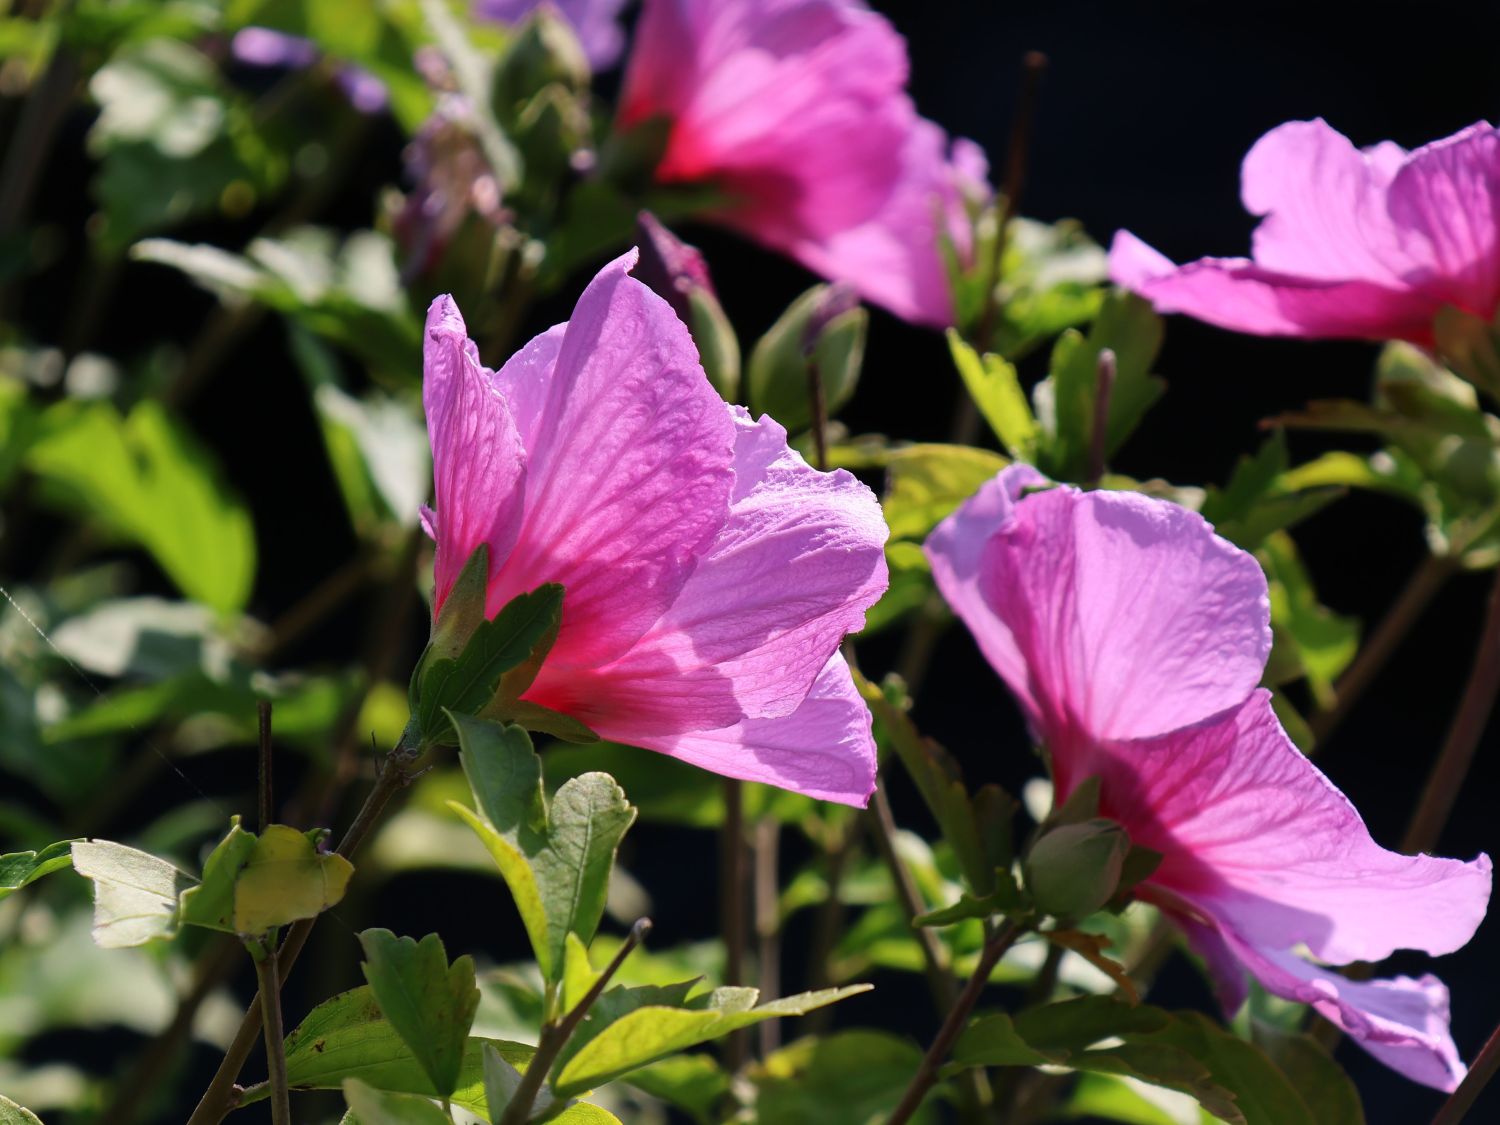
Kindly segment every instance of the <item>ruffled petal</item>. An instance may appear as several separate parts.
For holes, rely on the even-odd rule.
[[[490,589],[488,610],[493,613],[513,597],[546,582],[560,582],[566,589],[561,630],[547,666],[597,667],[619,656],[634,644],[678,596],[700,556],[724,525],[734,476],[732,468],[733,423],[703,373],[688,332],[664,301],[626,274],[635,259],[633,251],[605,267],[585,290],[562,337],[541,398],[547,344],[535,342],[528,358],[500,373],[501,386],[531,388],[517,400],[527,436],[528,476],[525,526]]]
[[[988,541],[1010,523],[1016,504],[1026,489],[1048,487],[1051,482],[1031,466],[1019,463],[1007,467],[936,527],[923,545],[937,588],[957,616],[964,622],[986,659],[1007,682],[1035,723],[1041,709],[1030,693],[1025,660],[1010,629],[985,598],[980,587],[980,568]]]
[[[1147,738],[1207,721],[1241,704],[1258,681],[1271,646],[1266,577],[1253,557],[1219,537],[1202,517],[1175,504],[1133,493],[1090,492],[1061,487],[1027,496],[985,545],[979,567],[979,591],[1025,661],[1025,680],[1004,665],[996,667],[1019,695],[1034,702],[1034,723],[1049,741],[1059,792],[1065,795],[1082,775],[1072,758],[1090,743],[1103,740]]]
[[[1375,844],[1354,805],[1289,741],[1274,713],[1269,692],[1258,689],[1240,710],[1216,723],[1147,742],[1099,746],[1081,771],[1101,776],[1101,812],[1122,822],[1134,841],[1166,855],[1150,882],[1192,900],[1199,909],[1259,948],[1284,949],[1305,945],[1317,958],[1334,964],[1382,960],[1400,948],[1445,955],[1468,942],[1485,915],[1491,888],[1491,861],[1483,855],[1471,863],[1391,852]]]
[[[864,807],[875,789],[876,759],[869,711],[854,686],[848,666],[837,653],[830,657],[800,705],[787,716],[747,719],[721,729],[660,736],[637,736],[631,731],[617,731],[607,721],[597,729],[605,736],[656,750],[725,776],[765,783],[815,798]]]
[[[736,420],[735,485],[729,519],[673,603],[640,642],[615,662],[586,671],[545,667],[527,698],[575,715],[599,729],[605,721],[631,733],[610,736],[637,743],[645,736],[724,727],[741,719],[785,716],[797,709],[843,637],[862,628],[865,611],[878,600],[889,582],[882,548],[888,532],[871,490],[846,472],[818,473],[787,447],[785,430],[766,415],[756,422],[741,408],[722,408]]]
[[[481,544],[489,544],[491,576],[498,572],[519,535],[525,495],[526,471],[525,453],[505,400],[492,383],[492,374],[480,364],[477,351],[467,336],[463,319],[451,297],[441,296],[430,305],[425,332],[423,397],[433,458],[436,513],[424,512],[424,523],[436,541],[434,613],[440,609],[469,556]]]
[[[1450,1033],[1449,990],[1432,974],[1415,979],[1403,976],[1356,982],[1285,952],[1269,951],[1252,946],[1230,932],[1225,934],[1227,945],[1272,994],[1310,1005],[1383,1063],[1416,1082],[1445,1091],[1453,1091],[1467,1073]]]
[[[1270,270],[1246,259],[1206,258],[1178,267],[1127,231],[1119,231],[1112,242],[1108,265],[1111,281],[1145,298],[1162,314],[1182,313],[1226,329],[1255,335],[1368,339],[1401,338],[1424,345],[1431,342],[1431,321],[1443,303],[1422,292],[1391,287],[1360,280],[1340,282],[1310,280]]]

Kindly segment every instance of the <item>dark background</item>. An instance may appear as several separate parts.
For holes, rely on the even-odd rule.
[[[1361,146],[1388,138],[1413,147],[1496,112],[1500,9],[1486,4],[1369,4],[1347,8],[1301,4],[877,3],[911,41],[913,93],[922,112],[986,147],[999,180],[1022,51],[1039,48],[1048,56],[1022,213],[1042,220],[1077,217],[1102,244],[1124,226],[1176,260],[1247,252],[1252,219],[1238,206],[1238,163],[1258,135],[1285,120],[1321,115]],[[215,448],[255,511],[261,563],[252,612],[270,619],[346,558],[354,546],[281,325],[272,317],[236,348],[189,410],[192,423]],[[1260,443],[1259,420],[1317,397],[1365,395],[1375,346],[1252,339],[1173,317],[1158,366],[1171,388],[1114,463],[1121,472],[1187,484],[1223,482],[1237,457]],[[1476,643],[1488,577],[1470,574],[1451,582],[1353,715],[1319,754],[1319,763],[1362,810],[1377,840],[1394,846],[1442,739]],[[1327,604],[1373,624],[1424,554],[1421,519],[1397,502],[1357,494],[1302,525],[1296,536]],[[960,629],[943,639],[917,711],[921,726],[957,753],[974,781],[997,780],[1015,789],[1036,770],[1011,701]],[[941,337],[875,313],[862,391],[843,416],[852,429],[941,441],[958,391]],[[713,935],[716,862],[710,836],[643,825],[632,831],[628,865],[653,894],[660,945]],[[398,877],[373,905],[374,924],[442,931],[451,949],[478,949],[499,960],[524,953],[519,928],[498,893],[477,908],[471,881],[428,875]],[[192,340],[214,302],[164,269],[132,265],[104,314],[94,346],[127,357],[162,339]],[[722,232],[693,228],[686,232],[707,252],[722,301],[747,342],[810,280],[796,267]],[[1500,922],[1489,921],[1467,949],[1432,966],[1453,988],[1455,1038],[1471,1059],[1500,1013],[1500,983],[1492,969]],[[400,135],[390,123],[376,124],[341,194],[318,220],[353,229],[370,223],[375,189],[400,180]],[[1426,1121],[1440,1100],[1345,1044],[1338,1055],[1357,1080],[1372,1125]],[[1463,858],[1500,847],[1490,799],[1498,777],[1492,728],[1439,850]],[[881,974],[874,994],[840,1010],[841,1021],[887,1026],[925,1043],[937,1024],[918,977]],[[69,121],[36,203],[39,220],[70,225],[87,210],[88,165],[81,148],[88,115]],[[81,265],[81,232],[69,228],[69,253],[25,292],[22,315],[41,340],[62,338]],[[347,654],[375,611],[374,598],[351,607],[287,658],[303,665]],[[246,794],[250,759],[230,752],[191,762],[193,782],[233,802]],[[1152,998],[1170,1004],[1208,1004],[1202,981],[1178,958]],[[358,981],[351,934],[330,924],[318,965],[342,962],[348,981],[319,980],[321,992]],[[900,774],[889,785],[899,820],[925,832],[931,825]],[[265,214],[238,225],[203,226],[177,235],[240,246]],[[581,282],[534,311],[534,331],[564,318]],[[199,1047],[183,1090],[199,1091],[217,1060]],[[1474,1122],[1500,1121],[1500,1090],[1491,1091],[1471,1115]],[[882,641],[863,653],[869,672],[884,672],[893,646]],[[168,777],[139,813],[185,797]],[[292,982],[288,1016],[294,1023],[309,1001],[305,980]],[[1312,435],[1292,435],[1295,458],[1329,447]],[[407,643],[414,661],[424,632],[413,602]],[[1397,959],[1402,971],[1423,972],[1425,958]],[[791,963],[787,989],[801,984]]]

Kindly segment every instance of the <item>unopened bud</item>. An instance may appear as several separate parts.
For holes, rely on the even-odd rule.
[[[666,300],[689,329],[700,354],[700,360],[711,383],[728,402],[737,394],[740,374],[740,353],[737,338],[715,294],[705,259],[698,249],[680,240],[647,211],[638,215],[637,238],[640,258],[633,275]]]
[[[1125,858],[1130,849],[1129,837],[1117,823],[1103,818],[1094,818],[1077,823],[1061,825],[1047,832],[1033,845],[1024,862],[1026,885],[1036,906],[1043,913],[1062,919],[1081,918],[1099,909],[1112,899],[1120,882]]]
[[[815,372],[821,383],[827,411],[831,416],[851,397],[857,385],[863,359],[868,315],[850,286],[817,284],[799,297],[755,345],[748,366],[749,391],[754,411],[768,413],[790,431],[805,430],[813,421],[809,390],[811,373]]]
[[[571,26],[550,4],[542,4],[517,28],[495,68],[491,103],[498,121],[512,123],[525,103],[549,85],[557,84],[574,93],[588,89],[591,75],[587,58]]]

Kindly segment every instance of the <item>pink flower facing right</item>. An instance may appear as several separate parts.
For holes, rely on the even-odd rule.
[[[913,322],[944,326],[953,322],[953,303],[940,246],[944,233],[953,239],[961,254],[968,252],[968,231],[960,196],[984,175],[982,157],[972,144],[956,145],[951,159],[943,130],[919,116],[904,89],[908,68],[904,41],[889,23],[857,0],[645,0],[626,70],[618,120],[627,128],[661,116],[670,121],[670,135],[656,177],[664,183],[713,183],[730,199],[717,219],[830,279],[850,282],[868,299]]]
[[[1022,494],[1050,483],[1026,465],[1007,468],[936,529],[926,545],[936,581],[991,663],[1013,690],[1049,756],[1059,802],[1091,775],[1101,779],[1101,814],[1120,822],[1134,842],[1162,853],[1164,861],[1136,893],[1172,916],[1207,961],[1229,1012],[1245,1000],[1247,972],[1275,994],[1311,1005],[1387,1065],[1424,1084],[1449,1091],[1465,1073],[1448,1029],[1448,990],[1433,976],[1353,982],[1298,954],[1304,948],[1321,963],[1379,962],[1398,948],[1450,953],[1470,939],[1486,911],[1492,879],[1488,856],[1468,862],[1395,854],[1376,845],[1352,804],[1286,737],[1259,682],[1271,644],[1267,583],[1255,558],[1224,540],[1196,513],[1143,495],[1058,488]]]
[[[1327,338],[1404,339],[1425,347],[1433,344],[1433,317],[1449,305],[1489,323],[1500,305],[1500,132],[1484,121],[1410,152],[1389,141],[1360,150],[1321,119],[1284,123],[1260,138],[1242,165],[1242,199],[1246,210],[1264,217],[1253,235],[1253,260],[1206,258],[1178,267],[1127,231],[1117,233],[1110,251],[1110,278],[1150,301],[1162,313],[1183,313],[1225,328],[1257,335]]]
[[[561,631],[526,699],[577,718],[606,738],[653,749],[731,777],[764,782],[823,799],[863,805],[874,788],[875,760],[869,714],[837,649],[886,588],[885,525],[873,493],[846,472],[816,472],[789,448],[781,426],[725,404],[708,384],[687,330],[665,301],[629,275],[634,251],[603,268],[580,297],[571,320],[533,339],[495,373],[482,366],[452,298],[439,297],[428,312],[423,394],[434,460],[436,511],[426,516],[435,544],[435,613],[475,548],[487,543],[490,561],[486,611],[490,617],[519,594],[553,581],[565,587]]]

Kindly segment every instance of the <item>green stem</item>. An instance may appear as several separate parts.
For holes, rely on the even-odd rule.
[[[552,1066],[582,1020],[630,954],[651,930],[650,919],[642,918],[635,923],[626,940],[583,998],[558,1023],[550,1023],[542,1029],[536,1052],[528,1064],[512,1097],[497,1125],[525,1125],[530,1116],[533,1105]]]
[[[939,1072],[963,1030],[989,979],[991,973],[1005,953],[1023,933],[1024,927],[1019,923],[1008,920],[987,938],[974,972],[953,1005],[907,1088],[900,1102],[887,1120],[886,1125],[903,1125],[911,1119],[937,1080]]]
[[[293,1125],[290,1113],[289,1090],[285,1052],[277,952],[262,952],[258,957],[252,949],[261,999],[262,1018],[271,1089],[271,1106],[274,1125]]]
[[[746,940],[745,884],[746,878],[743,796],[742,782],[735,779],[724,779],[725,817],[721,832],[721,886],[720,921],[725,950],[724,984],[728,986],[738,986],[744,984],[744,963]],[[744,1063],[746,1054],[746,1033],[738,1030],[727,1037],[724,1044],[726,1068],[736,1073]]]

